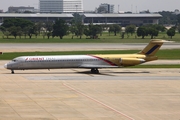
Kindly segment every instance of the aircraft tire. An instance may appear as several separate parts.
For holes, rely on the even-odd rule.
[[[95,74],[99,74],[99,70],[96,68],[92,68],[91,71],[91,73]]]

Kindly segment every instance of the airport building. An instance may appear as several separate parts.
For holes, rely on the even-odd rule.
[[[96,24],[118,24],[122,26],[126,26],[132,24],[139,26],[149,24],[157,24],[159,23],[159,19],[163,17],[159,14],[88,14],[82,13],[83,19],[83,23],[86,25],[91,23]],[[43,21],[54,21],[57,19],[62,19],[68,22],[69,22],[75,17],[71,14],[17,14],[13,13],[9,14],[5,13],[0,13],[0,23],[2,23],[4,19],[9,18],[22,18],[30,20],[34,22]]]
[[[77,13],[83,12],[83,0],[39,0],[40,13],[72,13],[79,12]]]
[[[159,24],[159,19],[163,17],[159,14],[84,14],[84,20],[83,20],[85,24],[93,23],[96,24],[118,24],[122,26],[126,26],[132,24],[137,25],[135,26],[140,26],[148,24]]]
[[[23,13],[27,11],[30,12],[36,12],[38,11],[33,8],[35,7],[23,7],[25,6],[17,7],[12,7],[12,6],[8,8],[8,13]]]
[[[104,8],[105,9],[104,13],[114,13],[114,5],[106,4],[108,3],[104,3],[100,5],[99,4],[99,8]],[[103,12],[103,11],[102,10],[102,12]]]
[[[62,19],[66,21],[66,22],[70,22],[73,18],[74,16],[71,14],[24,14],[10,13],[6,14],[8,13],[0,13],[0,23],[3,23],[4,20],[8,18],[23,18],[29,20],[33,22],[37,22],[42,21],[42,22],[49,21],[55,21],[57,19]]]

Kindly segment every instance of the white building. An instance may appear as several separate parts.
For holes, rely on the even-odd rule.
[[[72,13],[79,12],[83,12],[83,0],[39,0],[40,10],[41,13]]]

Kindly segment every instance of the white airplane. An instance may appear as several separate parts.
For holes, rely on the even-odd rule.
[[[96,55],[67,55],[59,56],[61,55],[53,56],[23,56],[15,58],[10,62],[4,65],[5,68],[11,70],[11,73],[14,74],[14,70],[19,70],[38,69],[52,69],[71,68],[86,68],[91,69],[91,73],[99,74],[99,68],[114,68],[132,66],[141,64],[150,61],[157,60],[158,58],[159,57],[155,56],[156,52],[157,52],[164,42],[168,42],[168,41],[156,39],[157,40],[151,40],[149,44],[141,51],[135,54],[116,54]]]

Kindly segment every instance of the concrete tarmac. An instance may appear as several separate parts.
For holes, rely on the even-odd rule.
[[[127,68],[111,69],[100,69],[100,75],[90,74],[89,69],[60,69],[48,71],[48,70],[15,71],[15,74],[10,74],[10,71],[3,68],[3,65],[8,61],[0,61],[0,120],[32,120],[36,119],[41,120],[180,120],[180,69],[131,69]]]

